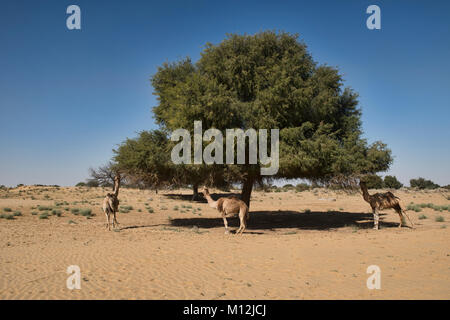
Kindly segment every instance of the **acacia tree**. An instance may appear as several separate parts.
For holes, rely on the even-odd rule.
[[[182,127],[193,132],[194,120],[202,121],[203,128],[216,128],[225,133],[226,129],[238,128],[245,129],[280,129],[280,166],[277,174],[270,178],[305,178],[317,181],[328,181],[337,176],[348,176],[387,170],[392,161],[390,150],[381,141],[370,145],[361,136],[361,112],[358,107],[357,94],[349,88],[343,88],[343,80],[337,69],[326,65],[318,65],[308,52],[305,44],[296,35],[268,31],[252,35],[241,35],[231,34],[218,45],[207,43],[199,61],[195,64],[188,58],[172,63],[163,64],[151,80],[159,103],[153,109],[157,123],[165,130],[172,131]],[[227,165],[228,179],[242,182],[242,199],[249,205],[253,182],[263,179],[260,173],[261,164],[245,165]]]
[[[205,184],[217,186],[225,186],[226,183],[223,178],[223,169],[204,165],[199,166],[195,165],[175,165],[171,160],[170,156],[174,143],[167,138],[167,134],[163,131],[159,130],[143,131],[135,138],[131,139],[127,139],[115,150],[114,163],[96,170],[91,170],[91,176],[105,176],[105,180],[110,181],[111,176],[113,176],[112,170],[120,170],[125,176],[129,184],[138,186],[144,188],[152,187],[156,190],[164,186],[182,186],[191,185],[193,190],[193,200],[198,200],[198,188],[201,184]]]
[[[174,175],[174,171],[169,162],[170,156],[170,151],[168,145],[168,140],[166,135],[163,131],[155,130],[153,131],[143,131],[139,133],[138,137],[131,139],[127,139],[119,145],[118,149],[112,150],[115,154],[113,158],[115,163],[115,167],[127,176],[130,183],[144,188],[150,187],[156,190],[165,184],[170,183]]]
[[[111,162],[107,163],[107,164],[100,166],[96,169],[92,168],[89,169],[89,174],[91,178],[88,181],[88,183],[95,183],[99,186],[106,187],[112,187],[114,184],[115,171],[114,170],[114,164]]]

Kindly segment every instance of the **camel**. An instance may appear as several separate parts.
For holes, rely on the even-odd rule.
[[[120,177],[118,173],[114,178],[114,188],[113,193],[107,193],[107,194],[104,199],[102,208],[106,216],[107,222],[107,229],[111,231],[110,224],[110,216],[112,213],[113,217],[113,228],[115,228],[119,224],[116,218],[116,214],[118,210],[119,205],[119,201],[118,196],[120,184]]]
[[[228,234],[229,233],[227,219],[225,218],[233,217],[239,215],[240,222],[240,226],[236,232],[236,234],[243,233],[247,225],[247,221],[249,218],[249,210],[247,205],[243,201],[238,198],[233,196],[225,198],[220,198],[215,202],[211,197],[208,188],[203,188],[202,192],[208,203],[210,207],[217,209],[220,212],[224,222],[225,228],[225,233]]]
[[[372,209],[374,218],[374,225],[373,229],[378,230],[379,219],[379,215],[378,210],[386,209],[391,208],[395,210],[398,214],[400,218],[399,228],[401,229],[404,218],[403,214],[405,214],[411,224],[412,228],[415,227],[407,214],[405,210],[402,209],[399,202],[399,198],[390,192],[382,193],[378,193],[371,195],[369,193],[365,182],[360,181],[360,185],[364,200],[369,203]]]

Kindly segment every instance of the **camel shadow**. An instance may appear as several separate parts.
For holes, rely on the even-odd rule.
[[[341,212],[314,212],[306,213],[294,211],[255,211],[250,213],[250,219],[246,230],[266,230],[285,229],[312,230],[326,230],[347,227],[355,227],[359,229],[371,229],[373,226],[373,215],[369,213]],[[224,228],[223,218],[217,218],[178,218],[170,220],[171,226],[184,227],[188,228],[195,226],[199,228]],[[387,222],[383,222],[380,218],[380,228],[386,228],[397,227],[399,223]],[[228,218],[228,225],[235,228],[239,227],[239,222],[238,218]],[[386,214],[380,214],[381,217]]]
[[[161,226],[167,226],[167,224],[156,224],[152,225],[135,225],[123,227],[120,227],[119,231],[122,230],[134,229],[145,228],[149,228]]]

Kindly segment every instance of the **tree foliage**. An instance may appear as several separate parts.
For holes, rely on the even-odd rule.
[[[399,189],[404,186],[403,185],[400,181],[399,182],[395,176],[393,176],[388,175],[384,177],[384,187],[386,188]]]
[[[181,128],[193,131],[194,120],[201,120],[204,128],[216,128],[224,132],[226,128],[280,129],[280,168],[275,178],[303,178],[326,181],[338,175],[354,175],[384,171],[388,169],[392,161],[391,152],[383,142],[376,142],[370,145],[361,136],[361,111],[358,107],[357,95],[352,89],[343,87],[343,80],[337,69],[326,65],[318,65],[312,58],[303,42],[299,41],[298,36],[282,32],[278,33],[269,31],[251,35],[241,35],[231,34],[218,45],[207,43],[199,61],[195,64],[188,58],[172,63],[164,63],[152,78],[152,84],[159,103],[153,109],[157,123],[165,130],[170,131]],[[259,173],[259,165],[229,165],[226,170],[229,178],[243,182],[243,198],[248,204],[253,183],[262,178]]]
[[[366,184],[368,189],[382,189],[383,187],[383,180],[380,176],[376,175],[366,175],[360,180],[363,180]]]
[[[439,185],[430,180],[427,180],[423,178],[419,177],[419,178],[410,180],[410,186],[413,187],[420,189],[436,189],[440,187]]]

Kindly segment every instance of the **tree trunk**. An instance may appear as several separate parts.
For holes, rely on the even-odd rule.
[[[192,201],[198,201],[199,199],[198,188],[198,184],[193,184],[193,194]]]
[[[244,179],[241,195],[241,198],[246,204],[250,209],[250,199],[253,186],[254,182],[254,177],[250,175]]]

